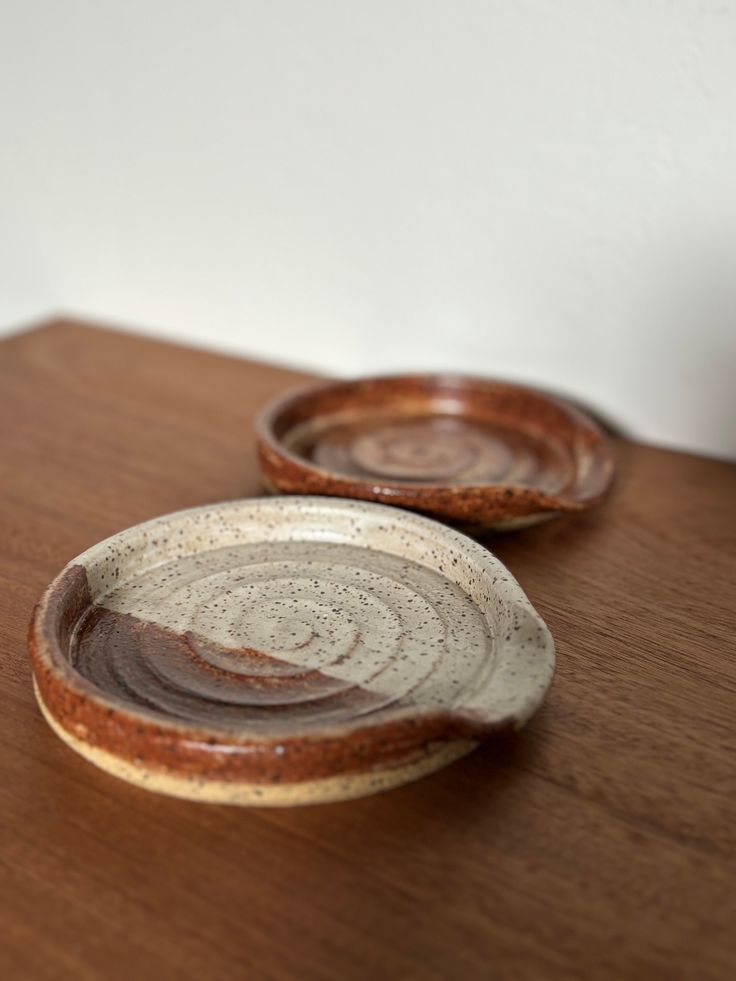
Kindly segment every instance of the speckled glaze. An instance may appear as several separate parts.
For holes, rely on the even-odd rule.
[[[296,804],[355,797],[394,786],[443,766],[495,732],[519,728],[541,703],[552,677],[554,657],[551,635],[507,570],[485,548],[441,524],[395,508],[338,499],[289,497],[231,502],[173,514],[124,531],[78,556],[52,583],[36,609],[28,636],[37,699],[50,725],[72,748],[107,771],[151,789],[193,799],[245,804]]]
[[[275,400],[262,411],[257,424],[259,458],[265,485],[273,492],[337,495],[398,505],[473,528],[516,528],[560,513],[579,511],[600,502],[611,482],[614,464],[604,435],[594,422],[567,403],[525,386],[460,376],[416,375],[372,378],[311,386]]]

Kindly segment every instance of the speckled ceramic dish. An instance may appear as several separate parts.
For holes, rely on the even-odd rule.
[[[288,805],[356,797],[400,784],[442,767],[497,731],[519,728],[539,706],[552,677],[554,658],[552,637],[510,574],[485,548],[441,524],[395,508],[338,499],[289,497],[247,500],[180,512],[128,529],[91,548],[69,564],[51,584],[36,609],[28,638],[37,698],[48,723],[74,750],[109,772],[150,789],[182,797],[227,803]]]
[[[329,383],[287,394],[266,407],[258,420],[257,431],[260,464],[267,488],[277,492],[336,495],[396,504],[469,526],[513,529],[559,513],[580,511],[601,501],[613,476],[613,461],[604,435],[594,422],[571,405],[533,389],[513,384],[459,376],[413,375]]]

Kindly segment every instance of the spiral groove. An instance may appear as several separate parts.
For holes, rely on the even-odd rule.
[[[120,582],[92,608],[77,630],[72,652],[73,663],[92,683],[126,701],[191,722],[260,729],[314,726],[337,723],[406,705],[451,708],[485,679],[493,659],[493,642],[485,617],[459,587],[439,573],[414,562],[375,550],[321,542],[279,542],[238,545],[201,552],[159,565],[134,578]]]
[[[563,449],[548,438],[542,440],[532,433],[446,416],[424,416],[414,419],[374,418],[360,423],[336,424],[312,433],[309,442],[295,445],[294,449],[328,471],[367,478],[438,484],[508,484],[537,485],[549,491],[561,488],[570,478],[570,461]]]

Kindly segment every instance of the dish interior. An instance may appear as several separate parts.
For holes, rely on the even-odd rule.
[[[432,411],[389,411],[378,409],[372,412],[342,412],[306,419],[285,430],[281,438],[284,446],[289,452],[327,471],[354,478],[396,481],[406,484],[447,484],[470,485],[485,484],[531,486],[549,493],[561,492],[575,479],[576,463],[570,447],[554,435],[532,425],[516,426],[501,420],[468,417],[455,413]]]
[[[364,719],[368,722],[397,709],[421,706],[443,709],[470,702],[486,687],[495,662],[495,641],[490,621],[457,582],[413,559],[383,551],[330,541],[253,541],[204,548],[131,570],[116,564],[111,588],[104,587],[99,569],[94,574],[101,591],[79,620],[69,640],[69,659],[76,670],[102,691],[138,709],[200,726],[268,733],[274,726],[283,734]]]

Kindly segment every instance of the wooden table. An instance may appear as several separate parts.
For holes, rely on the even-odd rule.
[[[617,447],[621,477],[610,501],[597,512],[495,539],[493,546],[522,584],[557,638],[558,672],[547,704],[521,737],[485,747],[440,773],[399,790],[352,803],[291,810],[250,810],[191,804],[146,793],[109,777],[78,758],[51,733],[35,706],[25,648],[25,630],[34,601],[63,564],[90,544],[128,525],[171,510],[259,492],[251,429],[252,414],[267,399],[304,378],[294,372],[69,323],[53,323],[0,343],[0,534],[2,710],[0,714],[0,978],[314,979],[730,979],[736,977],[734,881],[734,778],[736,542],[736,467],[621,441]]]

